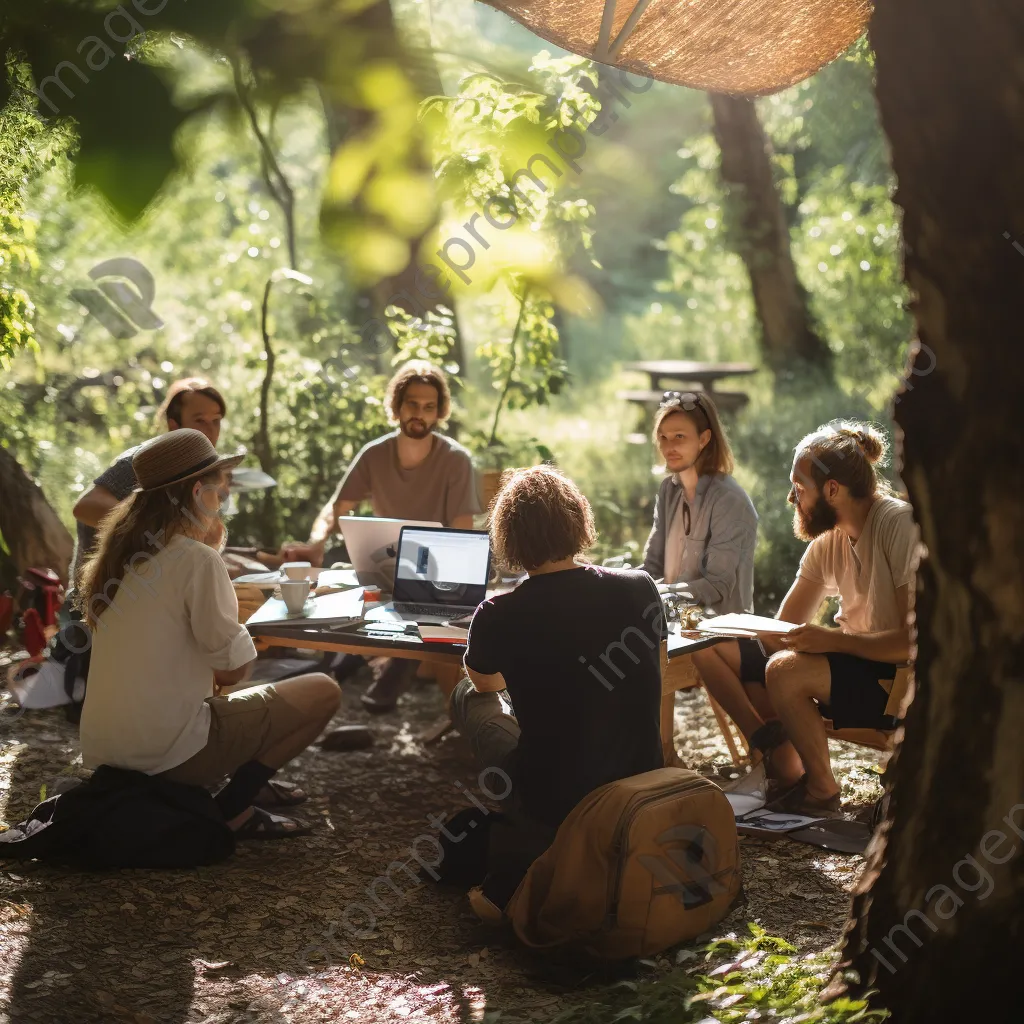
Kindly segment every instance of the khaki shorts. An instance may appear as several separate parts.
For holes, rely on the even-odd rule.
[[[210,728],[206,746],[180,765],[158,774],[164,778],[187,784],[207,787],[214,785],[249,761],[256,760],[281,740],[307,724],[309,720],[307,715],[287,702],[270,683],[236,691],[230,694],[206,699],[211,712]]]

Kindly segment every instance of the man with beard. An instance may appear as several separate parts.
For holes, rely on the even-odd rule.
[[[772,809],[820,815],[838,810],[841,796],[830,763],[824,717],[836,728],[891,729],[896,723],[885,713],[896,670],[909,660],[911,643],[908,618],[919,546],[911,505],[892,496],[874,468],[885,456],[885,438],[870,425],[835,420],[804,438],[796,448],[788,500],[794,507],[794,532],[809,542],[796,577],[778,612],[779,620],[801,624],[777,640],[725,642],[693,656],[708,689],[738,725],[752,748],[764,756],[774,791]],[[838,628],[827,628],[811,622],[826,595],[839,595]]]
[[[391,420],[398,428],[364,446],[356,455],[334,493],[313,524],[308,544],[285,544],[277,554],[283,560],[308,560],[315,566],[323,565],[326,543],[336,531],[339,518],[353,512],[367,499],[377,517],[440,522],[447,527],[471,530],[474,515],[481,512],[471,458],[467,450],[437,430],[450,414],[451,400],[447,379],[441,369],[426,362],[414,361],[404,364],[388,383],[385,401]],[[362,699],[370,711],[390,711],[416,664],[408,660],[390,659],[379,678]],[[349,656],[336,669],[336,679],[344,678],[363,662]]]

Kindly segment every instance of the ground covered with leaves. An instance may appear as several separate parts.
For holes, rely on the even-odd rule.
[[[393,714],[369,718],[357,699],[369,680],[364,673],[346,685],[338,722],[368,722],[377,742],[368,750],[335,754],[313,747],[283,773],[312,794],[301,812],[317,825],[311,836],[280,842],[240,844],[237,856],[222,864],[197,870],[85,872],[33,862],[0,861],[0,1022],[43,1021],[64,1024],[267,1024],[288,1021],[565,1021],[721,1021],[788,1019],[837,1021],[861,1018],[856,1006],[816,1010],[815,995],[845,921],[849,895],[863,861],[789,841],[742,838],[744,894],[724,923],[692,945],[610,971],[525,951],[472,917],[464,893],[415,880],[418,864],[435,858],[433,815],[445,816],[482,795],[466,751],[456,733],[428,745],[419,738],[443,715],[443,700],[433,684],[417,684]],[[68,776],[83,775],[75,730],[57,709],[0,720],[0,817],[15,823]],[[677,696],[677,742],[686,765],[707,770],[727,762],[725,746],[701,691]],[[873,752],[834,748],[848,807],[865,807],[879,792]]]

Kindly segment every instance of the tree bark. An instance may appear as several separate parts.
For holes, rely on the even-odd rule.
[[[781,200],[775,185],[771,162],[771,143],[761,125],[752,99],[711,93],[710,98],[714,121],[714,133],[721,151],[721,175],[729,191],[727,210],[733,223],[734,241],[750,278],[765,360],[778,378],[786,379],[812,370],[820,375],[831,376],[832,353],[813,328],[805,290],[798,279],[791,252],[789,228]]]
[[[921,347],[897,406],[906,482],[928,553],[917,584],[917,695],[907,714],[904,738],[892,769],[890,819],[877,839],[854,901],[842,961],[856,973],[855,994],[878,989],[877,1004],[891,1008],[896,1023],[1019,1018],[1017,984],[1024,919],[1024,520],[1021,324],[1024,258],[1024,206],[1024,10],[1018,0],[996,0],[966,9],[960,0],[889,0],[876,6],[870,31],[877,58],[877,95],[899,185],[896,200],[904,210],[905,272],[913,293]]]
[[[73,539],[46,499],[42,491],[28,475],[10,451],[0,445],[0,533],[10,553],[10,558],[18,575],[30,567],[52,568],[66,585],[73,548]]]

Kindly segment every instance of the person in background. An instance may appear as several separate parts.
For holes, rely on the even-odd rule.
[[[452,439],[439,432],[451,410],[451,398],[446,376],[439,367],[416,360],[402,366],[388,383],[385,402],[389,417],[397,428],[364,446],[356,455],[332,496],[315,521],[307,543],[285,543],[276,555],[282,561],[307,560],[317,567],[323,565],[326,542],[337,531],[338,519],[355,511],[362,502],[369,500],[375,516],[432,522],[459,529],[472,529],[474,515],[481,511],[470,453]],[[370,712],[390,712],[415,672],[418,663],[405,659],[387,659],[376,681],[360,699]],[[340,682],[363,663],[361,658],[346,655],[334,669]]]
[[[355,511],[362,502],[369,501],[374,515],[379,517],[438,522],[445,526],[471,530],[474,515],[481,512],[470,452],[440,431],[451,411],[451,396],[443,370],[426,362],[414,361],[403,365],[388,383],[384,402],[395,429],[364,446],[355,456],[334,493],[315,520],[307,543],[286,543],[278,553],[282,560],[308,560],[322,566],[326,542],[337,530],[338,519]]]
[[[665,394],[655,418],[654,437],[668,472],[660,487],[655,506],[653,527],[645,547],[643,567],[654,579],[678,585],[712,613],[753,612],[753,568],[758,516],[748,495],[732,476],[733,455],[713,401],[705,393],[669,391]]]
[[[90,677],[81,719],[81,747],[86,767],[105,765],[133,770],[196,786],[211,787],[231,776],[215,798],[226,821],[239,838],[268,839],[300,835],[310,829],[267,808],[293,805],[306,798],[292,790],[280,791],[271,781],[277,770],[307,747],[319,734],[340,705],[340,690],[330,677],[316,673],[221,694],[219,689],[243,682],[257,656],[251,638],[237,619],[237,603],[223,561],[205,541],[227,495],[228,470],[244,456],[219,456],[205,433],[182,427],[140,446],[131,462],[138,486],[100,524],[97,548],[81,569],[77,603],[93,632]]]
[[[795,579],[778,612],[779,619],[801,625],[777,640],[744,640],[722,643],[692,655],[706,686],[764,758],[777,795],[771,806],[782,811],[820,815],[837,810],[840,804],[840,790],[832,772],[823,717],[831,720],[835,728],[893,729],[896,724],[885,712],[897,668],[910,659],[909,609],[920,545],[911,505],[892,496],[874,468],[885,457],[885,438],[871,425],[837,420],[804,437],[796,448],[788,500],[794,507],[794,532],[808,542]],[[838,629],[811,623],[825,596],[839,594]]]
[[[138,445],[124,452],[94,480],[93,485],[75,504],[73,512],[77,527],[76,544],[68,579],[74,581],[78,567],[92,551],[100,522],[121,501],[130,495],[137,484],[131,461],[138,450]],[[168,431],[184,428],[200,430],[215,447],[219,439],[222,419],[226,416],[226,404],[220,392],[207,380],[195,376],[175,381],[169,386],[166,396],[157,413],[157,422],[165,424]],[[217,518],[213,522],[211,540],[222,547],[225,537],[223,523]]]
[[[494,559],[509,570],[525,570],[528,576],[516,589],[485,601],[476,611],[470,629],[465,660],[466,675],[451,696],[452,721],[471,746],[478,767],[509,779],[501,809],[513,819],[513,836],[491,841],[491,850],[516,851],[490,865],[491,878],[483,887],[485,917],[500,912],[532,861],[549,844],[561,822],[581,799],[603,784],[663,767],[660,721],[661,688],[660,645],[665,625],[661,600],[649,575],[641,570],[610,569],[582,563],[584,554],[596,539],[592,508],[573,482],[550,465],[518,470],[495,498],[490,525]]]

